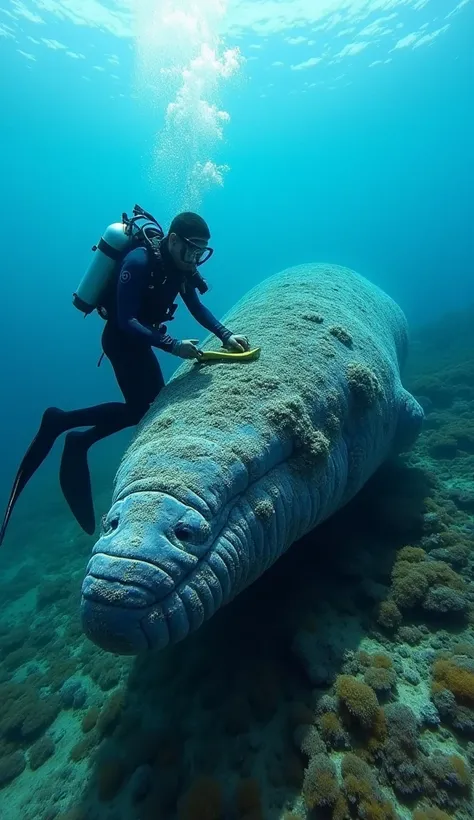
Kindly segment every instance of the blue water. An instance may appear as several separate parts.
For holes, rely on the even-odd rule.
[[[474,3],[449,0],[279,2],[277,11],[267,3],[201,1],[198,10],[184,0],[170,5],[182,15],[176,24],[162,23],[168,4],[157,2],[154,20],[146,3],[22,2],[3,0],[0,16],[2,319],[0,330],[2,369],[0,503],[5,502],[19,459],[35,431],[42,410],[51,403],[67,408],[120,397],[107,362],[99,369],[101,320],[94,316],[84,321],[71,305],[71,295],[90,259],[90,248],[107,225],[138,202],[167,224],[176,211],[189,205],[200,211],[210,224],[215,254],[204,273],[213,286],[205,302],[221,316],[251,285],[283,267],[307,261],[328,261],[351,266],[387,289],[400,303],[414,325],[474,300],[473,265],[474,115],[472,105]],[[186,194],[190,166],[182,159],[228,167],[221,185],[195,185],[192,197]],[[217,71],[214,82],[192,62],[204,46],[215,50],[212,60],[225,61],[226,49],[234,49],[235,72]],[[184,68],[190,97],[182,124],[166,116],[167,105],[177,102]],[[222,138],[202,125],[202,100],[228,113],[221,122]],[[182,306],[172,331],[177,335],[201,335]],[[178,81],[163,85],[160,70],[175,66]],[[173,371],[177,360],[159,353],[166,377]],[[57,464],[53,461],[42,470],[53,481]],[[28,497],[35,498],[41,487],[36,477]],[[162,145],[169,148],[160,162],[153,157]]]
[[[398,820],[412,820],[411,810],[432,802],[455,820],[472,817],[473,717],[458,691],[453,710],[441,669],[431,666],[439,649],[452,653],[449,669],[469,675],[473,656],[474,409],[471,314],[447,314],[474,305],[474,106],[473,0],[0,0],[0,186],[1,294],[0,521],[18,465],[46,406],[72,408],[122,399],[107,359],[98,367],[102,321],[96,314],[83,319],[71,299],[105,228],[139,203],[167,226],[178,210],[197,209],[210,225],[215,254],[202,271],[211,287],[203,300],[219,318],[256,283],[286,267],[309,261],[348,265],[385,289],[404,309],[415,335],[410,388],[423,404],[428,422],[413,454],[377,474],[348,511],[309,536],[196,635],[171,650],[128,659],[105,653],[86,638],[79,616],[81,586],[95,538],[83,535],[62,497],[57,476],[62,441],[33,478],[16,507],[0,557],[0,820],[127,820],[307,817],[295,812],[306,783],[303,738],[293,731],[315,724],[314,708],[334,722],[333,707],[318,700],[340,673],[364,678],[373,654],[372,680],[387,673],[393,718],[386,745],[380,720],[372,773],[387,792]],[[97,521],[106,510],[115,472],[133,430],[127,430],[92,448],[90,463]],[[360,751],[359,725],[350,722],[338,699],[343,745],[327,741],[326,765],[349,748]],[[206,337],[181,304],[170,331],[176,338]],[[264,811],[248,803],[249,776],[258,780]],[[160,351],[158,356],[167,379],[180,361]],[[229,813],[211,807],[222,784]],[[275,326],[274,345],[288,343]],[[209,772],[213,779],[193,783],[193,777]],[[406,745],[408,766],[398,765]],[[130,808],[147,791],[146,804]],[[409,744],[419,729],[417,752]],[[368,817],[362,802],[358,818]]]

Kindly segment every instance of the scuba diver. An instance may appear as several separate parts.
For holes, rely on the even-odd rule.
[[[199,359],[201,354],[194,339],[177,340],[171,337],[164,322],[172,320],[177,307],[175,300],[179,294],[188,309],[200,325],[217,336],[225,348],[239,353],[249,349],[248,339],[224,327],[202,303],[197,295],[207,292],[207,285],[197,269],[214,253],[209,246],[210,232],[206,222],[196,213],[184,212],[173,218],[167,236],[154,218],[136,204],[131,219],[124,212],[122,222],[109,225],[97,246],[93,247],[94,257],[73,298],[73,304],[86,315],[96,310],[105,321],[102,337],[102,355],[109,359],[125,402],[111,402],[69,411],[51,407],[44,412],[40,426],[20,465],[13,486],[0,532],[1,545],[14,507],[23,489],[47,456],[59,435],[78,427],[88,427],[85,431],[72,431],[66,437],[60,467],[60,485],[68,505],[83,530],[90,535],[96,529],[87,453],[94,443],[139,422],[164,386],[164,378],[153,348],[158,348],[183,359]]]

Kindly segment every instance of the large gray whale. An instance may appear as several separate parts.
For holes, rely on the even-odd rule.
[[[259,360],[247,363],[188,363],[179,367],[142,422],[117,471],[111,507],[89,563],[82,590],[81,612],[84,631],[95,643],[112,652],[130,654],[165,646],[183,639],[264,573],[292,544],[348,502],[389,455],[411,447],[420,430],[424,411],[401,384],[400,372],[407,353],[407,322],[398,305],[373,283],[347,268],[311,263],[288,269],[256,285],[224,318],[225,325],[248,334],[252,343],[263,348]],[[208,338],[202,348],[215,348],[215,339]]]

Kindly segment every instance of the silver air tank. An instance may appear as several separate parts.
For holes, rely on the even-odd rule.
[[[116,268],[117,262],[124,254],[132,243],[132,234],[128,226],[123,222],[117,222],[108,226],[97,245],[93,247],[94,255],[76,291],[73,295],[73,303],[75,307],[86,315],[91,313],[99,305],[100,299]]]

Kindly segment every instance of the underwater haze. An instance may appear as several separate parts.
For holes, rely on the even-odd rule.
[[[80,530],[61,494],[58,477],[61,440],[32,479],[15,508],[0,554],[0,820],[299,820],[468,820],[474,813],[471,790],[474,759],[474,79],[474,0],[0,0],[0,182],[2,259],[0,509],[5,509],[18,466],[47,406],[69,409],[122,399],[107,357],[98,368],[103,321],[95,312],[84,319],[71,300],[104,230],[139,203],[166,228],[178,211],[196,210],[209,224],[214,255],[201,271],[211,288],[201,299],[219,319],[265,278],[297,265],[321,263],[353,269],[387,293],[404,311],[410,331],[409,364],[403,382],[425,413],[425,426],[412,451],[383,466],[347,506],[309,534],[261,578],[199,631],[165,652],[135,659],[106,653],[84,637],[79,616],[81,585],[95,540]],[[135,431],[129,429],[93,446],[89,460],[97,522],[109,511],[114,478]],[[175,338],[205,339],[207,335],[181,303],[169,331]],[[294,344],[278,323],[263,335],[273,350]],[[165,380],[170,379],[180,360],[158,349]],[[366,315],[368,329],[378,317]]]

